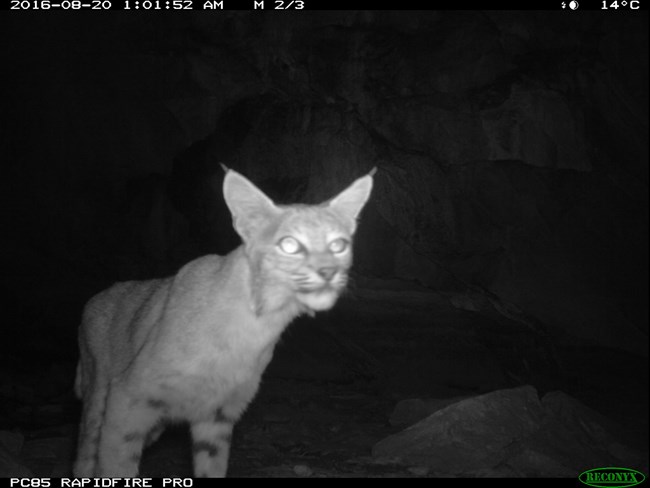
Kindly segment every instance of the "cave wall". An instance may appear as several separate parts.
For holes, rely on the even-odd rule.
[[[378,167],[375,192],[362,220],[356,244],[356,271],[365,276],[403,279],[455,294],[480,289],[551,327],[595,343],[647,354],[648,232],[648,12],[604,17],[600,12],[420,12],[227,12],[158,18],[144,14],[112,14],[101,19],[56,13],[3,23],[3,56],[12,86],[5,97],[5,197],[9,201],[6,275],[15,281],[112,280],[164,274],[201,252],[225,252],[237,243],[220,195],[221,162],[242,172],[278,201],[321,202],[373,167]]]

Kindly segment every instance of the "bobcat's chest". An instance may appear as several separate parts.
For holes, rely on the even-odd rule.
[[[164,406],[164,417],[187,420],[195,420],[214,414],[215,409],[234,398],[244,401],[248,395],[251,399],[257,389],[262,373],[270,361],[275,344],[288,319],[284,314],[259,318],[246,311],[235,311],[222,306],[220,310],[212,309],[198,317],[194,317],[193,328],[189,330],[176,326],[163,331],[149,353],[142,356],[147,361],[136,361],[128,376],[133,390],[144,391],[151,404]]]
[[[233,399],[251,397],[257,389],[264,368],[270,359],[271,351],[259,353],[256,357],[198,358],[191,364],[184,363],[182,368],[174,369],[170,368],[146,379],[144,387],[149,404],[159,406],[164,416],[172,419],[193,421],[211,417],[220,406],[227,404]]]

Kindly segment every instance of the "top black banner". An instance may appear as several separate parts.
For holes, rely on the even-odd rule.
[[[235,10],[260,11],[340,10],[422,10],[423,3],[419,1],[402,1],[391,3],[382,3],[381,9],[376,9],[378,3],[366,0],[153,0],[0,0],[0,5],[2,9],[18,12],[43,10],[52,11],[109,10],[132,11],[194,11]],[[525,3],[527,11],[553,11],[564,12],[568,15],[575,15],[582,11],[600,11],[608,15],[614,15],[623,12],[635,13],[647,9],[648,0],[530,0]],[[514,10],[512,2],[494,0],[481,5],[481,9],[476,9],[477,3],[451,2],[435,2],[436,10]]]

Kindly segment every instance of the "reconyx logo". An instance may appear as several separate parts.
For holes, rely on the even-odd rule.
[[[642,483],[646,477],[643,473],[632,469],[616,467],[605,467],[588,470],[580,474],[578,479],[583,483],[589,486],[594,487],[618,488],[631,487]]]

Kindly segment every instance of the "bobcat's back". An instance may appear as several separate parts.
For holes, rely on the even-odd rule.
[[[81,357],[77,380],[77,384],[81,384],[81,391],[86,391],[83,373],[85,368],[92,369],[92,365],[99,363],[109,365],[114,376],[125,370],[143,344],[146,337],[153,326],[161,316],[172,278],[146,281],[133,281],[117,283],[110,288],[94,296],[85,306],[80,333],[81,346],[86,354]],[[91,360],[92,364],[84,365],[84,360]]]

